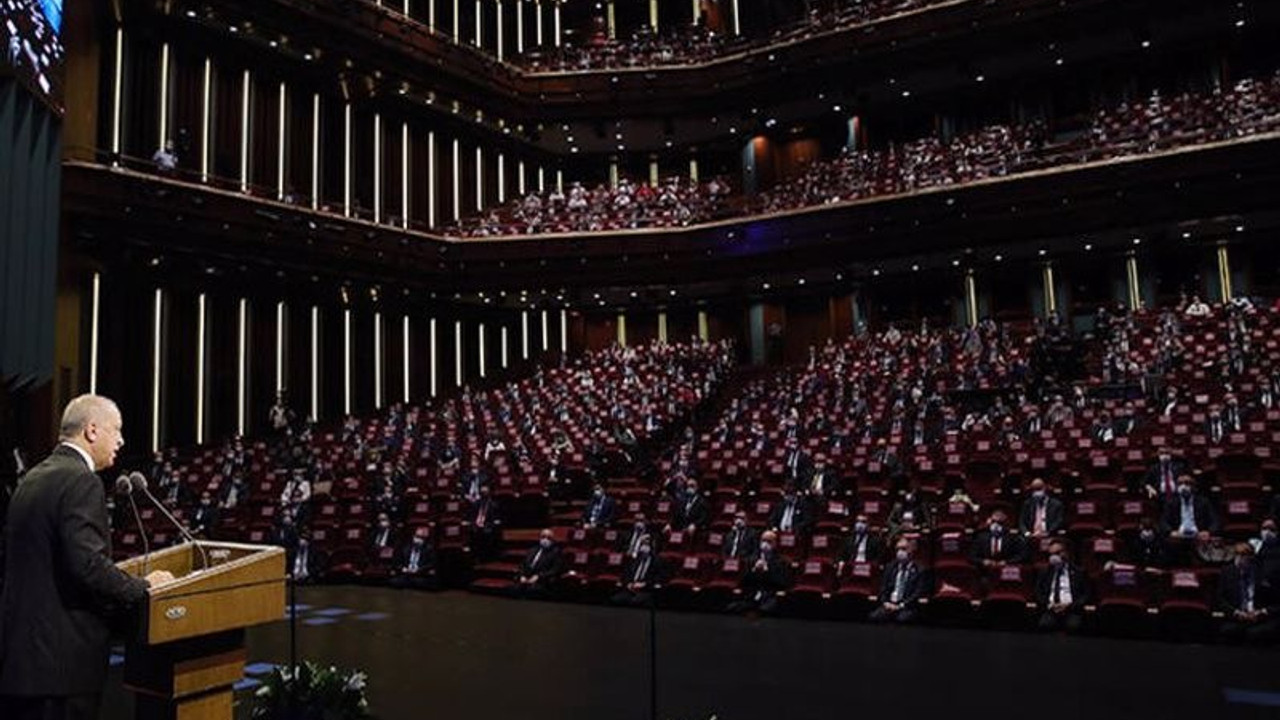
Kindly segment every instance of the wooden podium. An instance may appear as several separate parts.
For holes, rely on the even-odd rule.
[[[230,720],[232,716],[232,686],[242,678],[246,659],[245,631],[247,627],[283,620],[286,611],[285,551],[280,547],[201,541],[164,549],[145,558],[145,571],[166,570],[174,575],[175,581],[152,588],[141,614],[139,630],[127,647],[123,684],[136,693],[135,719],[140,720]],[[131,575],[144,575],[144,557],[136,557],[117,564]]]

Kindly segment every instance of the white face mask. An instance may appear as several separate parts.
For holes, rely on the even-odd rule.
[[[904,562],[909,559],[909,552],[904,549],[899,549],[896,553],[896,557],[898,561]]]

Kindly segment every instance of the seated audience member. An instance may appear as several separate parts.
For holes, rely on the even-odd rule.
[[[1272,518],[1267,518],[1261,524],[1259,537],[1248,541],[1255,554],[1255,561],[1265,576],[1272,578],[1280,577],[1280,539],[1277,535],[1277,521]]]
[[[205,490],[202,494],[198,505],[193,515],[189,530],[193,536],[207,539],[212,537],[218,521],[218,508],[214,502],[211,491]]]
[[[805,499],[798,494],[792,486],[788,486],[780,500],[776,502],[771,510],[768,524],[771,529],[777,532],[788,532],[802,534],[806,532],[813,519],[809,506]]]
[[[894,559],[886,566],[882,575],[879,595],[880,605],[870,613],[869,619],[875,622],[895,621],[901,623],[911,622],[917,617],[920,600],[926,596],[929,590],[928,579],[925,569],[914,560],[915,543],[904,538],[897,541]]]
[[[1211,309],[1208,304],[1204,303],[1198,295],[1195,295],[1187,306],[1184,312],[1185,316],[1189,318],[1197,318],[1208,317],[1211,313]]]
[[[387,514],[381,513],[378,517],[376,526],[370,537],[370,545],[372,553],[375,555],[380,551],[384,549],[394,547],[396,543],[395,531],[390,518]]]
[[[1220,630],[1223,638],[1234,641],[1263,642],[1274,640],[1280,633],[1280,620],[1276,617],[1280,609],[1275,578],[1265,576],[1256,562],[1253,550],[1248,543],[1239,543],[1235,549],[1235,560],[1221,571],[1218,583],[1217,609],[1225,615]]]
[[[499,503],[493,498],[489,487],[485,486],[481,488],[479,497],[472,502],[468,509],[466,521],[470,528],[469,542],[471,550],[480,558],[492,557],[497,548],[503,522]]]
[[[970,560],[977,566],[989,568],[997,568],[1009,564],[1023,563],[1026,554],[1025,545],[1021,537],[1008,531],[1007,517],[1003,511],[998,510],[992,513],[985,529],[975,533],[969,549]]]
[[[1124,562],[1146,570],[1160,570],[1167,569],[1170,565],[1171,559],[1166,536],[1158,531],[1154,523],[1150,520],[1144,518],[1141,522],[1138,532],[1132,536],[1121,558]]]
[[[1065,508],[1063,502],[1049,494],[1046,484],[1043,479],[1037,478],[1030,483],[1029,492],[1021,507],[1019,528],[1026,537],[1041,538],[1056,535],[1062,528],[1065,516]]]
[[[921,532],[928,531],[932,526],[931,514],[927,505],[917,488],[908,488],[899,501],[895,502],[890,511],[887,522],[890,537],[896,537],[905,532]]]
[[[172,140],[166,140],[162,147],[157,149],[153,155],[152,160],[158,170],[164,173],[171,173],[176,170],[178,163],[178,157]]]
[[[674,503],[674,509],[671,520],[667,527],[667,532],[678,531],[693,533],[705,526],[708,520],[709,514],[707,503],[698,490],[698,486],[695,480],[687,480],[683,497]]]
[[[730,609],[735,612],[755,610],[765,613],[774,613],[778,608],[778,595],[791,586],[791,562],[777,550],[777,533],[768,530],[762,534],[758,549],[746,561],[746,570],[741,580],[741,599],[733,604]]]
[[[581,522],[582,527],[590,529],[599,527],[603,528],[610,527],[613,523],[616,512],[616,501],[608,495],[601,484],[597,483],[593,489],[592,495],[583,511]]]
[[[721,552],[724,558],[733,558],[744,559],[757,551],[759,539],[758,533],[746,524],[746,515],[742,512],[737,512],[731,529],[724,536]]]
[[[1231,431],[1228,427],[1222,415],[1221,408],[1216,405],[1212,405],[1207,414],[1204,425],[1204,431],[1205,437],[1210,444],[1218,445],[1222,443],[1227,435]]]
[[[824,461],[820,460],[815,463],[813,472],[808,481],[807,490],[808,494],[819,500],[830,497],[839,496],[844,490],[837,474],[830,471]]]
[[[292,557],[287,559],[290,575],[296,583],[305,583],[319,580],[326,566],[326,556],[322,551],[312,548],[309,537],[301,534],[297,539],[292,553]]]
[[[1157,456],[1157,460],[1148,470],[1141,488],[1131,488],[1131,490],[1141,489],[1151,498],[1171,498],[1176,495],[1178,478],[1185,473],[1185,466],[1181,461],[1174,458],[1171,451],[1168,447],[1161,447]]]
[[[429,540],[427,528],[418,528],[415,532],[412,540],[399,550],[395,569],[391,582],[393,586],[423,589],[434,589],[438,587],[436,554]]]
[[[649,524],[644,514],[637,514],[633,520],[631,527],[624,532],[619,532],[616,550],[628,557],[635,557],[638,553],[640,544],[646,537],[650,537],[654,531],[653,527]]]
[[[850,534],[841,547],[837,563],[837,576],[843,572],[845,565],[852,563],[870,562],[874,563],[880,560],[883,549],[883,540],[869,528],[867,515],[861,514],[856,517]]]
[[[1036,601],[1042,612],[1039,622],[1040,630],[1066,630],[1070,632],[1079,631],[1082,622],[1084,607],[1088,600],[1088,587],[1086,575],[1069,561],[1065,544],[1060,540],[1052,540],[1048,548],[1048,567],[1042,571],[1036,585]]]
[[[473,460],[468,470],[461,479],[459,485],[459,493],[462,497],[473,501],[480,496],[481,488],[489,485],[489,476],[480,466],[478,461]]]
[[[561,551],[554,539],[552,529],[542,530],[538,544],[527,553],[518,571],[516,589],[518,594],[528,596],[545,594],[562,573]]]
[[[661,584],[665,578],[665,565],[660,557],[654,554],[651,538],[647,536],[642,539],[635,556],[628,560],[623,572],[619,589],[611,598],[612,604],[636,606],[648,606],[654,598],[652,594]]]
[[[1178,479],[1178,490],[1176,496],[1165,499],[1160,518],[1160,530],[1171,538],[1207,540],[1218,533],[1219,528],[1217,515],[1209,499],[1195,490],[1193,479],[1185,474]]]

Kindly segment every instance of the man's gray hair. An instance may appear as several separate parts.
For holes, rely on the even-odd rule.
[[[118,407],[114,401],[103,396],[89,394],[85,394],[75,398],[69,402],[63,413],[60,424],[59,437],[63,441],[78,435],[89,423],[102,423],[109,419],[111,415],[120,413]]]

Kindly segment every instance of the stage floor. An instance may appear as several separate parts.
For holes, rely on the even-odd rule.
[[[1280,652],[1254,649],[920,627],[877,627],[859,623],[664,612],[657,613],[657,717],[663,720],[800,720],[845,717],[1030,717],[1036,720],[1141,718],[1219,720],[1280,717]],[[369,672],[371,709],[383,720],[469,720],[478,718],[643,720],[650,717],[650,619],[647,611],[583,605],[521,601],[458,592],[428,593],[364,587],[313,587],[299,590],[298,656]],[[255,676],[289,657],[287,622],[250,632],[250,671],[237,698],[237,718],[246,718]],[[133,703],[120,686],[119,664],[113,670],[105,700],[104,720],[127,720]]]

